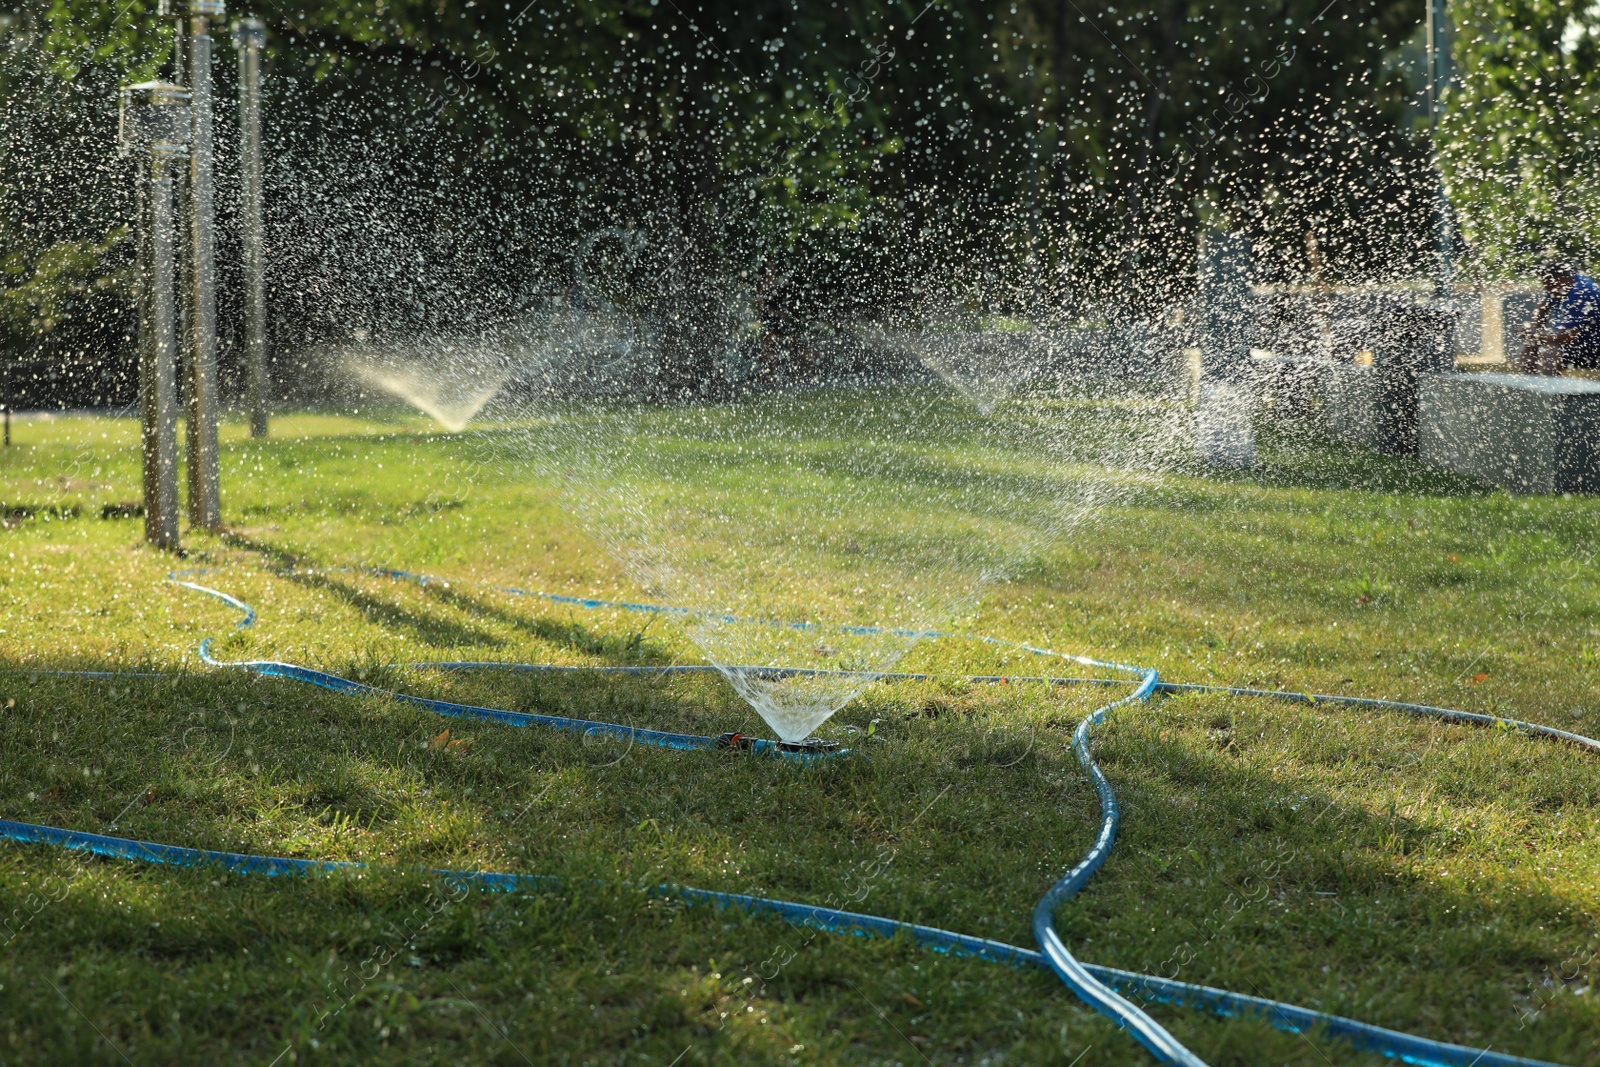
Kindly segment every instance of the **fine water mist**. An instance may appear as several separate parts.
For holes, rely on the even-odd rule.
[[[512,449],[543,476],[558,480],[573,514],[616,556],[650,597],[690,611],[689,635],[783,740],[800,741],[897,662],[928,632],[951,628],[995,584],[1026,568],[1040,549],[1086,518],[1109,492],[1106,471],[1052,457],[1049,438],[1019,417],[1003,427],[979,414],[965,397],[942,386],[907,384],[866,387],[847,384],[705,404],[563,404],[558,414],[541,404]]]
[[[1349,361],[1360,340],[1327,310],[1333,286],[1452,287],[1525,269],[1544,243],[1584,250],[1589,199],[1561,180],[1593,137],[1538,155],[1486,85],[1513,101],[1553,75],[1468,41],[1474,105],[1419,125],[1414,25],[1328,17],[1314,48],[1306,20],[1242,19],[1234,34],[1186,37],[1169,94],[1122,82],[1129,53],[1074,24],[998,8],[978,25],[966,7],[866,8],[842,22],[796,11],[755,11],[736,28],[670,11],[549,4],[523,10],[453,7],[419,30],[378,15],[356,37],[334,16],[272,26],[264,115],[273,376],[279,399],[316,405],[347,400],[351,389],[423,411],[488,462],[561,485],[566,506],[646,591],[692,611],[691,636],[783,738],[802,737],[904,656],[924,631],[949,627],[1136,480],[1198,457],[1217,465],[1251,465],[1264,394],[1248,353],[1295,349],[1309,313],[1325,359]],[[131,175],[115,158],[114,86],[170,70],[169,25],[142,14],[68,6],[24,13],[6,38],[8,238],[36,275],[8,289],[9,336],[80,370],[112,352],[119,403],[131,400],[126,261]],[[1237,326],[1238,377],[1183,386],[1184,353],[1204,340],[1202,248],[1219,232],[1237,236],[1239,306],[1288,309]],[[227,107],[217,113],[219,263],[237,262],[237,127]],[[237,280],[224,265],[222,332],[238,331]],[[218,99],[236,91],[228,64],[218,64]],[[1572,31],[1572,49],[1593,49],[1587,22]]]

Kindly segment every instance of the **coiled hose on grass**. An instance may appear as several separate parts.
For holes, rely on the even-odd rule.
[[[1101,829],[1089,852],[1038,901],[1031,923],[1039,951],[900,920],[776,899],[669,885],[653,886],[648,893],[689,904],[737,908],[824,930],[891,937],[904,933],[924,947],[1016,966],[1048,967],[1083,1001],[1112,1019],[1163,1063],[1204,1067],[1204,1062],[1122,993],[1230,1017],[1254,1017],[1290,1034],[1321,1030],[1361,1049],[1425,1067],[1557,1067],[1544,1062],[1441,1042],[1263,998],[1080,962],[1068,949],[1054,926],[1054,910],[1087,883],[1111,853],[1120,817],[1116,796],[1090,751],[1090,734],[1113,710],[1159,693],[1214,693],[1380,709],[1454,722],[1511,729],[1600,751],[1600,741],[1542,725],[1431,706],[1362,698],[1161,682],[1155,670],[1095,660],[983,636],[982,641],[1132,676],[1133,692],[1088,714],[1073,733],[1072,751],[1093,782],[1102,809]],[[212,656],[209,637],[198,648],[205,664],[285,678],[352,695],[382,695],[447,716],[479,719],[520,727],[535,726],[625,738],[643,744],[679,749],[726,747],[730,738],[673,733],[559,716],[538,715],[429,699],[382,689],[322,671],[279,661],[219,661]],[[212,851],[0,820],[0,839],[57,846],[122,859],[181,866],[214,865],[239,874],[317,875],[362,868],[364,864]],[[715,666],[621,667],[429,661],[408,666],[457,671],[494,670],[636,674],[711,672]],[[427,871],[453,885],[498,891],[559,885],[554,876],[458,870]],[[501,592],[588,608],[689,616],[689,610],[669,606],[595,600],[495,586]],[[204,571],[184,571],[168,576],[175,585],[219,599],[242,614],[235,629],[246,629],[256,620],[254,609],[230,594],[183,579]],[[809,760],[831,757],[831,753],[764,740],[744,740],[739,747],[767,757]],[[1035,681],[1053,684],[1118,684],[1100,678],[970,676],[970,682]],[[424,584],[438,579],[395,569],[369,572]],[[782,674],[836,674],[844,672],[799,668],[767,668]],[[874,678],[919,679],[926,675],[890,672]],[[51,673],[116,678],[113,672],[60,672]],[[916,636],[954,636],[930,631]],[[855,633],[879,632],[855,626]]]

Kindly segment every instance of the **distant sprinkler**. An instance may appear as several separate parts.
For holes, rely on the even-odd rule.
[[[136,160],[137,282],[139,321],[139,367],[146,541],[163,549],[175,550],[179,547],[178,524],[176,427],[178,403],[176,374],[179,342],[176,301],[177,233],[173,186],[187,160],[191,121],[189,90],[171,83],[153,81],[125,87],[120,94],[119,155]]]
[[[264,437],[268,435],[266,331],[260,94],[260,57],[266,41],[265,23],[258,18],[242,18],[233,23],[233,41],[239,59],[242,201],[245,332],[247,365],[247,399],[252,437]]]
[[[188,218],[190,234],[187,278],[190,290],[184,347],[188,354],[188,419],[186,425],[189,518],[192,525],[215,531],[221,527],[217,433],[218,409],[215,244],[214,157],[210,22],[225,15],[224,0],[161,0],[161,15],[176,18],[175,54],[180,76],[187,76],[192,94]]]

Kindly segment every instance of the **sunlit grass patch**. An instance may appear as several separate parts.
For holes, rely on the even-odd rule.
[[[138,496],[131,422],[76,417],[25,425],[0,465],[0,496],[63,508],[0,529],[0,817],[201,847],[369,864],[341,877],[266,879],[90,859],[30,845],[0,848],[0,915],[18,915],[0,938],[0,1058],[47,1062],[139,1062],[270,1062],[287,1049],[300,1058],[533,1062],[971,1062],[1145,1063],[1143,1053],[1044,975],[651,898],[650,886],[677,883],[851,907],[1027,945],[1033,902],[1094,838],[1098,806],[1067,744],[1072,728],[1117,685],[1048,686],[1019,676],[1110,673],[971,640],[921,641],[898,666],[932,678],[878,683],[821,728],[855,754],[813,765],[641,747],[625,740],[453,719],[383,697],[357,699],[199,665],[194,648],[209,635],[220,658],[286,659],[435,699],[700,733],[762,732],[762,723],[717,675],[445,672],[428,661],[468,660],[656,668],[703,661],[679,624],[664,616],[580,609],[495,588],[646,599],[600,545],[563,515],[559,487],[416,422],[318,415],[284,419],[265,443],[225,432],[225,537],[189,534],[183,561],[140,547],[138,519],[100,518],[102,504]],[[1594,757],[1516,734],[1335,707],[1184,695],[1115,712],[1095,744],[1125,809],[1120,843],[1104,870],[1058,921],[1085,959],[1288,1000],[1435,1037],[1570,1063],[1592,1062],[1600,1021],[1587,985],[1600,935]],[[1592,732],[1598,671],[1592,500],[1513,499],[1393,461],[1265,437],[1266,470],[1219,480],[1179,474],[1130,492],[955,620],[961,630],[1158,668],[1166,678],[1424,700]],[[1369,1063],[1338,1043],[1157,1007],[1160,1018],[1211,1063]],[[559,882],[515,894],[452,894],[427,866],[555,875]],[[249,631],[225,603],[164,583],[175,566],[257,608]],[[56,668],[161,672],[162,677],[57,678]],[[429,584],[371,573],[372,566],[433,574]]]

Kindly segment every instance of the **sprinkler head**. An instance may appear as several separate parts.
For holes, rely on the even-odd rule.
[[[813,754],[819,755],[833,753],[840,750],[839,743],[832,741],[813,737],[797,742],[778,741],[777,746],[780,751],[792,753]]]
[[[818,755],[836,752],[840,747],[837,742],[816,738],[809,738],[799,742],[776,741],[772,742],[780,752]],[[729,749],[745,751],[753,751],[758,739],[742,733],[731,732],[718,735],[714,742],[717,749]]]
[[[259,49],[264,48],[266,41],[266,27],[264,22],[257,18],[242,18],[235,21],[232,26],[233,44],[238,50]]]
[[[212,19],[224,17],[226,10],[225,0],[160,0],[159,9],[159,17],[195,17]]]
[[[143,153],[177,155],[185,151],[190,135],[190,91],[182,86],[162,81],[151,81],[123,87],[120,92],[119,129],[119,155],[124,158]]]

